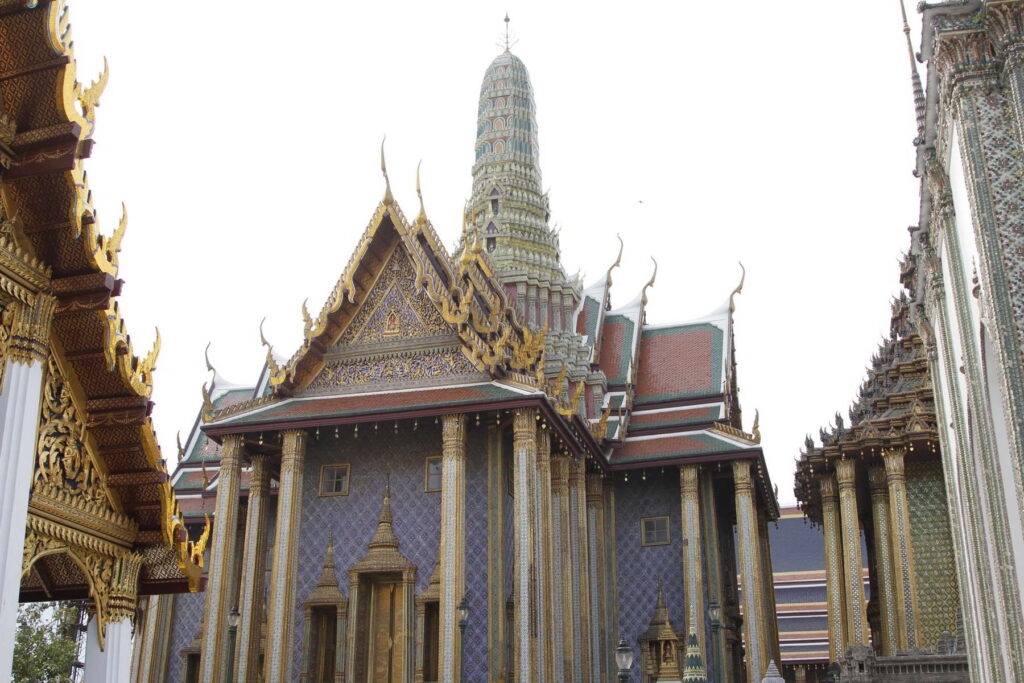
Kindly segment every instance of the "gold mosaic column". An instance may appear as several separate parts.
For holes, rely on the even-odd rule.
[[[863,564],[862,559],[856,487],[856,459],[840,459],[835,464],[839,493],[840,516],[842,527],[842,542],[845,573],[845,586],[847,629],[847,645],[867,645],[867,626],[862,568]]]
[[[553,562],[556,575],[552,586],[556,588],[556,599],[553,605],[556,637],[555,654],[557,664],[561,666],[561,679],[565,681],[573,681],[573,669],[575,640],[573,625],[576,620],[577,607],[569,551],[569,523],[570,515],[568,477],[569,458],[562,454],[552,455],[553,520],[555,524],[550,528],[553,539]]]
[[[591,668],[590,625],[591,621],[589,568],[586,547],[587,532],[586,503],[585,466],[582,458],[569,457],[569,482],[570,496],[573,506],[570,522],[571,528],[571,538],[570,549],[576,581],[574,599],[578,601],[578,622],[575,629],[578,639],[575,655],[581,680],[585,682],[593,679]]]
[[[769,635],[766,631],[766,610],[765,597],[760,589],[763,583],[759,535],[750,460],[737,460],[732,463],[734,476],[738,555],[742,587],[743,623],[747,667],[747,680],[751,683],[759,683],[767,669],[770,653]]]
[[[264,586],[269,478],[268,455],[253,455],[246,524],[239,608],[236,673],[238,680],[245,681],[257,675],[260,640],[261,611],[264,595]]]
[[[264,680],[268,683],[291,680],[291,658],[293,647],[292,635],[295,619],[295,576],[297,572],[297,550],[301,509],[302,486],[307,434],[301,430],[288,430],[283,433],[283,438],[277,509],[277,519],[272,567],[265,661]]]
[[[893,569],[888,492],[884,466],[877,465],[868,469],[874,532],[874,551],[877,573],[875,580],[879,598],[880,632],[875,648],[878,655],[893,656],[898,647],[897,638],[898,629],[894,591],[895,577]]]
[[[838,492],[835,478],[830,472],[820,476],[820,483],[823,531],[824,535],[829,637],[830,653],[829,658],[831,662],[837,661],[845,654],[846,632],[846,616],[842,546],[838,506]]]
[[[487,611],[488,680],[497,680],[505,675],[507,650],[506,617],[506,605],[507,597],[504,567],[505,543],[504,511],[507,487],[504,479],[502,431],[498,423],[487,428],[487,488],[488,492],[487,513],[487,552],[488,556],[487,575],[488,594]]]
[[[704,615],[706,611],[704,600],[704,575],[702,561],[702,541],[699,494],[698,490],[699,478],[699,465],[680,465],[679,472],[682,530],[682,551],[683,571],[688,620],[694,615],[692,626],[685,626],[686,633],[695,633],[701,652],[705,651],[704,645],[706,640]]]
[[[515,674],[518,681],[529,683],[538,680],[536,663],[532,650],[534,631],[532,618],[535,613],[531,576],[533,569],[533,535],[531,493],[529,489],[530,471],[536,467],[536,408],[519,408],[514,411],[513,434],[513,448],[514,506],[513,510],[514,552],[513,570],[514,578],[514,621],[516,650],[515,661]]]
[[[597,472],[591,472],[586,477],[587,530],[588,536],[587,548],[590,592],[591,656],[592,678],[600,682],[607,679],[606,673],[602,671],[606,659],[607,629],[610,624],[603,597],[607,592],[607,578],[604,571],[605,538],[604,533],[604,497],[602,475]]]
[[[763,590],[766,600],[765,610],[766,622],[765,626],[769,635],[769,647],[771,654],[770,658],[776,662],[781,662],[781,655],[778,630],[777,612],[774,588],[774,576],[770,548],[769,534],[765,510],[762,508],[758,510],[758,519],[763,582]]]
[[[230,589],[237,529],[241,455],[243,440],[242,435],[228,435],[224,437],[218,476],[214,523],[210,547],[211,561],[206,589],[206,627],[202,646],[201,669],[201,680],[217,682],[224,680],[226,669],[228,628],[227,619],[230,609],[234,606],[235,598]]]
[[[459,673],[459,656],[460,650],[457,608],[464,595],[465,575],[465,447],[467,419],[465,414],[450,414],[442,417],[442,474],[440,559],[441,573],[440,598],[441,676],[444,681],[457,681]]]
[[[917,648],[916,625],[916,601],[914,579],[913,556],[904,466],[905,449],[883,450],[890,509],[891,540],[894,569],[896,574],[895,593],[897,620],[897,641],[899,649]]]
[[[537,468],[536,475],[538,503],[537,509],[538,519],[536,539],[537,543],[537,562],[540,569],[538,573],[538,597],[541,606],[539,626],[539,642],[542,648],[544,667],[544,680],[555,681],[555,640],[553,610],[553,580],[552,555],[556,550],[552,545],[553,537],[549,530],[553,529],[551,471],[551,454],[550,431],[542,424],[537,433]]]

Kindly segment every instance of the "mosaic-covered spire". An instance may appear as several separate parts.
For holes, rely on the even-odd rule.
[[[550,231],[548,198],[542,191],[534,97],[527,69],[521,59],[507,50],[492,61],[485,73],[480,93],[472,195],[469,208],[486,249],[506,282],[515,282],[530,276],[541,281],[562,282],[565,278],[560,261],[557,237]]]

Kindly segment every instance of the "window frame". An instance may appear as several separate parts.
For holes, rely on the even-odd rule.
[[[432,456],[426,456],[424,463],[424,492],[433,493],[439,493],[442,491],[443,481],[443,458],[439,455]],[[438,488],[431,488],[429,484],[430,482],[430,465],[431,461],[438,461],[441,465],[441,470],[439,474],[440,480]]]
[[[663,546],[671,544],[671,521],[668,515],[645,517],[640,519],[641,541],[641,547]],[[665,520],[665,541],[647,541],[646,523],[652,521]]]
[[[350,463],[329,463],[321,465],[320,475],[318,483],[318,496],[322,497],[349,496],[351,481],[351,468]],[[339,492],[325,492],[324,487],[325,477],[327,470],[332,468],[343,468],[345,471],[345,483],[344,490]]]

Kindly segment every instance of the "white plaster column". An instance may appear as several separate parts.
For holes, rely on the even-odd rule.
[[[0,681],[10,680],[11,672],[28,505],[35,454],[43,376],[48,355],[49,330],[57,299],[49,295],[37,294],[31,304],[16,305],[6,357],[0,359],[4,371],[0,388],[0,558],[0,676]]]
[[[459,674],[460,650],[457,606],[464,596],[465,568],[465,466],[467,419],[465,414],[450,414],[442,417],[442,474],[440,558],[441,576],[439,613],[440,625],[440,651],[441,676],[444,681],[457,681]]]
[[[98,629],[98,619],[94,616],[89,620],[87,633],[84,678],[84,683],[126,683],[130,680],[132,651],[132,624],[128,618],[106,624],[105,649],[100,648]]]
[[[28,501],[31,487],[43,371],[41,363],[27,364],[20,362],[6,361],[0,400],[0,681],[10,681],[11,674],[21,576]]]

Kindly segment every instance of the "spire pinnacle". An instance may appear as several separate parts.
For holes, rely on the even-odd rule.
[[[381,170],[385,180],[386,186],[384,198],[385,203],[393,201],[393,197],[391,191],[389,179],[387,171],[384,151],[384,147],[386,140],[386,133],[382,139],[380,153]]]
[[[910,63],[917,127],[917,137],[914,145],[924,143],[926,101],[911,40],[910,29],[903,0],[899,0],[902,20],[902,27],[905,38]]]
[[[416,192],[419,200],[420,208],[419,214],[416,221],[418,223],[426,221],[426,216],[422,192],[421,193],[420,174],[420,167],[422,163],[421,159],[417,165],[416,174]]]
[[[505,51],[508,52],[510,51],[510,41],[509,26],[510,20],[507,10],[504,18],[505,28]]]

